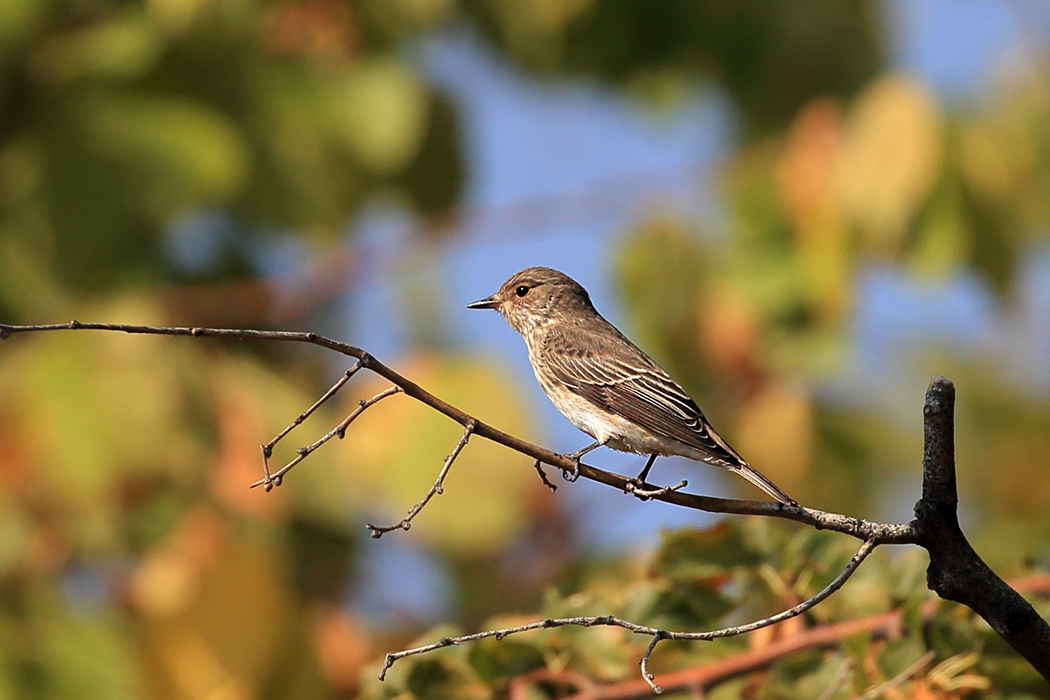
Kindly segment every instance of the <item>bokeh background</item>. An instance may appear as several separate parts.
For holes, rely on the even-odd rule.
[[[496,314],[464,309],[525,265],[559,267],[588,287],[599,309],[672,371],[747,459],[806,505],[882,520],[907,520],[920,489],[922,396],[931,373],[946,374],[959,388],[957,431],[962,520],[976,547],[1004,576],[1046,568],[1050,551],[1050,8],[1037,0],[713,0],[709,2],[561,0],[3,0],[0,4],[0,322],[43,323],[69,320],[310,330],[358,344],[444,399],[505,430],[566,452],[588,441],[549,406],[532,378],[521,342]],[[612,612],[691,630],[773,611],[820,588],[854,545],[785,524],[726,520],[639,501],[582,481],[548,493],[524,457],[475,438],[411,531],[370,540],[364,522],[393,523],[428,489],[460,428],[402,396],[371,408],[341,440],[315,453],[270,494],[247,486],[260,476],[259,448],[346,370],[347,361],[315,348],[80,332],[13,337],[0,344],[0,698],[506,697],[554,698],[572,689],[557,683],[513,686],[530,669],[574,670],[605,683],[634,677],[643,643],[617,631],[555,632],[403,662],[384,686],[374,681],[378,659],[415,638],[540,614]],[[936,635],[918,625],[893,643],[866,640],[785,660],[773,670],[718,686],[717,697],[815,697],[838,681],[842,699],[890,677],[930,649],[954,664],[933,680],[916,680],[901,697],[1038,697],[1046,688],[978,623],[946,606]],[[848,587],[806,624],[854,617],[925,598],[921,552],[880,552],[851,594]],[[360,375],[277,451],[285,460],[384,385]],[[756,497],[745,482],[681,460],[660,460],[653,476],[704,493]],[[689,668],[769,641],[762,637],[656,653],[654,669]],[[599,451],[594,463],[633,474],[643,459]]]

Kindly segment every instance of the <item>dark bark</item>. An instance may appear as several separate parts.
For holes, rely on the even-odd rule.
[[[936,375],[928,388],[924,410],[925,444],[923,466],[923,494],[915,509],[920,545],[927,549],[931,558],[926,577],[929,588],[945,599],[966,605],[976,612],[1045,678],[1050,682],[1050,626],[1019,593],[1008,585],[988,567],[970,545],[960,527],[957,514],[958,503],[954,448],[954,416],[955,388],[951,382]]]

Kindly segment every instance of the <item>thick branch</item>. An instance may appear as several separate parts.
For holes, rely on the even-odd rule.
[[[201,337],[218,337],[248,340],[263,340],[310,343],[358,359],[361,367],[382,376],[410,396],[466,427],[473,420],[475,424],[474,434],[571,474],[577,465],[572,459],[498,430],[438,398],[385,365],[360,348],[309,332],[272,331],[191,327],[162,327],[122,324],[71,322],[63,324],[20,326],[0,324],[0,340],[17,333],[65,330],[99,330],[141,334]],[[657,485],[645,484],[643,489],[658,492],[651,498],[683,507],[714,513],[769,516],[790,520],[821,529],[836,531],[864,540],[874,540],[881,544],[916,544],[917,533],[914,524],[883,524],[795,505],[770,502],[719,498],[686,493],[679,490],[662,491]],[[580,463],[580,476],[625,491],[636,485],[631,478]],[[267,477],[256,484],[266,485]]]
[[[1024,598],[991,570],[973,549],[960,528],[957,515],[958,502],[954,450],[954,414],[955,392],[953,383],[936,375],[928,388],[924,410],[925,444],[923,467],[923,494],[915,509],[920,536],[918,543],[929,551],[930,559],[927,575],[927,586],[943,598],[964,604],[975,611],[1046,679],[1050,681],[1050,627]]]

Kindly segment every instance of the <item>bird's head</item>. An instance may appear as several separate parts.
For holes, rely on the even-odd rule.
[[[588,294],[584,288],[574,280],[563,273],[547,267],[531,267],[520,271],[509,278],[494,295],[469,304],[467,308],[480,309],[495,309],[503,315],[511,327],[523,335],[533,328],[549,321],[557,314],[574,312],[595,313]]]

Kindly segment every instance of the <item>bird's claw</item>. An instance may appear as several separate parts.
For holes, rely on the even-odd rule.
[[[574,455],[564,455],[573,461],[573,468],[571,472],[562,471],[562,475],[563,479],[570,483],[577,481],[580,475],[580,456]]]

